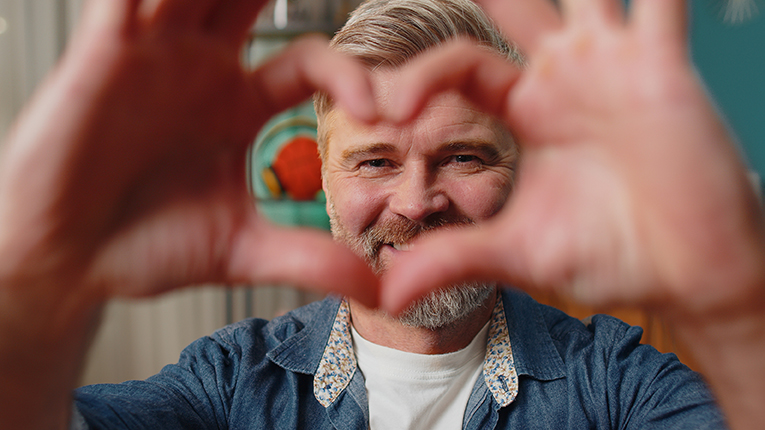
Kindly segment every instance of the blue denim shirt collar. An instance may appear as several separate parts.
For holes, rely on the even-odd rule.
[[[268,351],[267,356],[271,361],[285,369],[293,372],[314,375],[323,354],[325,346],[334,322],[337,311],[342,301],[339,297],[331,296],[326,299],[314,304],[323,308],[314,313],[315,317],[307,322],[304,327],[288,337],[273,336],[275,345]],[[277,339],[284,338],[283,342]]]
[[[564,361],[555,345],[549,329],[539,305],[535,305],[534,300],[529,296],[522,292],[514,290],[505,290],[502,294],[509,326],[510,340],[513,348],[516,370],[519,375],[527,376],[540,381],[549,381],[566,377],[566,369]]]
[[[505,407],[514,400],[518,391],[518,376],[522,375],[541,380],[552,380],[565,377],[564,365],[546,326],[543,315],[535,306],[526,306],[523,302],[531,299],[524,294],[510,290],[503,290],[494,310],[484,366],[484,381],[498,407]],[[268,357],[275,363],[288,370],[299,373],[314,375],[314,393],[318,401],[326,407],[333,403],[353,380],[357,369],[350,339],[350,314],[346,302],[339,297],[331,297],[319,305],[327,308],[315,314],[322,316],[310,321],[300,330],[275,345],[268,353]]]

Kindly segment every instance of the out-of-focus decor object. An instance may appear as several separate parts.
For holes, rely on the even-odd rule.
[[[297,107],[288,110],[272,118],[260,131],[251,150],[248,166],[249,184],[260,211],[273,222],[290,226],[308,226],[329,230],[329,220],[326,210],[326,200],[321,188],[321,165],[316,144],[316,117],[311,103],[307,102]],[[294,37],[307,33],[321,33],[331,36],[347,19],[348,15],[363,0],[271,0],[263,9],[252,31],[252,41],[246,53],[247,62],[254,67],[280,50]]]
[[[322,33],[332,35],[345,21],[350,13],[362,0],[273,0],[265,6],[258,19],[254,31],[257,37],[279,37],[292,36],[307,33]]]
[[[758,8],[755,0],[726,0],[723,15],[725,22],[736,24],[745,21],[758,14]]]
[[[317,140],[299,133],[285,142],[276,155],[272,165],[263,169],[261,175],[273,197],[280,198],[286,197],[293,200],[302,201],[314,200],[321,189],[321,163],[317,155]]]
[[[290,109],[272,118],[261,130],[250,153],[249,171],[248,175],[251,189],[257,201],[258,209],[272,221],[280,224],[294,226],[307,226],[325,229],[329,229],[329,220],[326,211],[326,199],[322,190],[321,175],[321,165],[316,142],[316,117],[311,103],[305,103],[295,108]]]

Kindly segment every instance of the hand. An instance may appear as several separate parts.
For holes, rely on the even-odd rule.
[[[263,123],[273,114],[304,99],[318,89],[328,92],[340,106],[362,121],[374,121],[377,112],[367,74],[358,64],[326,49],[325,42],[315,38],[304,39],[253,72],[243,67],[239,59],[253,21],[264,0],[90,0],[77,32],[62,61],[26,109],[5,144],[0,173],[0,369],[0,387],[0,428],[63,428],[71,411],[71,395],[104,302],[114,296],[147,296],[181,286],[202,283],[284,283],[350,295],[374,306],[378,281],[363,261],[322,233],[274,228],[258,215],[245,186],[246,149]]]
[[[760,428],[763,421],[765,330],[765,217],[748,181],[737,150],[705,93],[686,53],[684,0],[632,0],[629,17],[618,0],[560,0],[561,13],[547,0],[508,1],[485,0],[483,4],[503,30],[528,54],[528,68],[521,70],[462,41],[413,62],[401,75],[392,109],[401,121],[412,117],[433,92],[456,87],[481,107],[505,120],[523,149],[516,187],[510,202],[493,220],[475,229],[440,233],[417,242],[410,253],[394,262],[382,285],[382,306],[393,313],[400,310],[411,300],[444,285],[475,278],[503,281],[523,288],[556,290],[589,305],[633,305],[659,312],[689,351],[712,386],[732,428]]]
[[[522,71],[462,41],[420,58],[402,73],[393,109],[402,121],[412,116],[432,93],[455,86],[480,106],[505,120],[522,146],[522,160],[512,201],[490,222],[474,230],[449,232],[423,240],[395,264],[384,281],[382,303],[389,310],[398,311],[411,300],[434,288],[472,278],[500,280],[529,289],[554,289],[590,305],[639,305],[700,321],[761,312],[765,305],[763,262],[765,255],[764,215],[748,182],[737,150],[700,84],[687,56],[684,1],[678,0],[634,0],[628,17],[618,0],[562,0],[560,12],[547,0],[510,1],[486,0],[484,5],[502,29],[519,45],[528,57],[528,68]]]
[[[114,296],[143,296],[194,283],[285,283],[353,295],[365,302],[374,304],[377,281],[363,261],[319,232],[284,231],[268,224],[255,212],[245,184],[245,153],[256,132],[270,116],[310,96],[317,88],[331,93],[339,105],[364,122],[376,119],[371,87],[363,67],[327,49],[324,41],[316,37],[302,40],[257,70],[249,71],[239,62],[251,25],[264,1],[238,0],[153,1],[127,0],[91,0],[63,61],[45,83],[7,141],[0,181],[0,279],[6,284],[24,285],[23,294],[56,301],[79,293],[99,302]]]

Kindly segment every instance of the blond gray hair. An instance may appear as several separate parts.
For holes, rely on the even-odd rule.
[[[524,63],[521,54],[500,32],[479,6],[469,0],[368,0],[361,4],[350,16],[346,23],[331,40],[330,46],[359,60],[371,70],[382,68],[396,68],[400,67],[425,50],[459,37],[469,38],[520,65]],[[325,161],[330,127],[326,118],[332,107],[332,100],[325,94],[317,93],[313,101],[318,120],[318,143],[321,156]]]

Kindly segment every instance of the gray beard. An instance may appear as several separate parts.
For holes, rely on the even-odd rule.
[[[408,326],[433,330],[453,325],[471,316],[475,311],[484,306],[495,289],[496,285],[475,282],[456,285],[444,290],[433,291],[408,307],[398,318],[401,323]]]
[[[396,318],[406,326],[433,330],[451,326],[467,318],[486,304],[496,287],[494,283],[471,282],[455,285],[432,292],[413,303]],[[405,243],[424,232],[448,226],[463,226],[473,224],[472,220],[464,218],[451,220],[439,218],[432,221],[425,227],[403,217],[394,222],[388,222],[381,225],[368,228],[359,236],[352,235],[337,219],[334,205],[330,198],[329,209],[331,229],[334,239],[343,243],[369,263],[371,268],[379,275],[387,269],[379,258],[379,250],[385,243]]]

